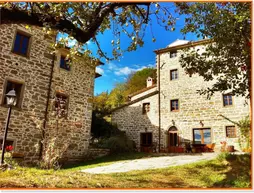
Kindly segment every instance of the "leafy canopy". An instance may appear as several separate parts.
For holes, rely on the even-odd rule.
[[[152,68],[145,68],[141,70],[131,74],[128,78],[126,82],[121,83],[117,83],[110,93],[108,95],[108,92],[103,92],[98,95],[94,97],[94,108],[92,109],[98,113],[100,113],[105,116],[109,113],[112,108],[115,108],[127,102],[128,100],[128,95],[129,95],[146,87],[146,79],[149,77],[153,78],[155,83],[156,81],[156,69]]]
[[[250,96],[250,89],[251,49],[251,18],[250,20],[251,3],[237,3],[233,2],[231,3],[177,3],[178,10],[180,14],[186,14],[185,25],[181,31],[184,34],[191,32],[196,34],[198,38],[210,38],[214,43],[207,44],[205,52],[197,52],[193,49],[185,50],[186,52],[180,59],[181,64],[185,69],[187,73],[192,74],[196,73],[204,77],[205,82],[213,80],[216,82],[210,87],[199,91],[200,94],[207,94],[208,97],[212,96],[215,91],[224,91],[229,90],[234,95],[240,95],[249,98]]]
[[[147,27],[152,24],[151,20],[154,19],[166,30],[174,30],[173,26],[175,23],[175,19],[169,10],[171,8],[166,6],[161,7],[158,3],[142,2],[137,3],[115,2],[68,2],[62,3],[46,2],[42,3],[36,2],[28,2],[24,3],[10,2],[1,4],[1,23],[22,23],[32,25],[43,26],[47,30],[55,30],[68,34],[67,38],[62,38],[60,43],[65,44],[71,38],[77,40],[73,53],[80,51],[90,56],[96,55],[89,50],[86,43],[90,40],[98,46],[97,55],[105,58],[108,60],[114,60],[121,56],[124,51],[131,51],[135,50],[139,47],[142,47],[144,43],[143,38]],[[99,35],[110,29],[115,37],[111,42],[112,44],[112,57],[101,49],[100,43],[97,39],[98,34]],[[129,45],[126,49],[121,46],[121,40],[124,36],[130,39]],[[152,41],[156,41],[154,37]],[[169,6],[173,7],[170,3]]]

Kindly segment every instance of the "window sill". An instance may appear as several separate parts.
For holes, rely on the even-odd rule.
[[[68,70],[64,68],[59,67],[61,71],[62,70],[67,72],[71,72],[71,70]]]
[[[179,112],[179,110],[171,110],[171,112]]]
[[[227,106],[223,105],[224,108],[230,108],[235,106],[233,105],[225,105]]]
[[[11,53],[17,56],[21,56],[26,58],[29,59],[29,58],[28,54],[25,55],[21,53],[19,53],[12,51]]]

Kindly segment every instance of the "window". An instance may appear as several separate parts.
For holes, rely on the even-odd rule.
[[[171,111],[178,111],[179,109],[179,107],[178,100],[171,100]]]
[[[150,110],[150,103],[143,103],[143,114],[145,114],[149,112]]]
[[[176,51],[171,51],[170,54],[170,58],[174,58],[177,57],[177,51],[175,50]]]
[[[67,117],[68,105],[68,96],[62,93],[56,93],[55,102],[55,107],[54,105],[55,109],[56,115],[57,116],[60,118]]]
[[[211,129],[209,128],[203,128],[201,129],[193,129],[193,140],[194,144],[211,144]]]
[[[12,140],[7,139],[5,142],[5,149],[7,146],[11,146],[14,147],[14,141]],[[2,150],[2,147],[3,139],[0,139],[0,150]]]
[[[151,146],[152,144],[152,133],[150,132],[146,133],[142,133],[140,134],[141,138],[141,146]]]
[[[70,60],[68,58],[67,60],[65,56],[61,56],[60,63],[60,68],[62,68],[66,70],[70,71],[70,65],[69,64]]]
[[[6,105],[7,103],[5,95],[10,91],[13,89],[15,90],[17,98],[16,107],[19,107],[20,109],[21,106],[23,95],[24,86],[23,83],[18,82],[18,81],[7,80],[4,87],[4,92],[3,97],[2,104]]]
[[[226,126],[226,137],[231,138],[236,138],[236,130],[235,126]]]
[[[223,95],[223,105],[225,106],[229,106],[233,104],[232,99],[232,95],[230,94],[225,94],[227,95]]]
[[[177,69],[173,70],[170,70],[170,80],[174,80],[178,79],[178,73]]]
[[[14,44],[13,48],[13,52],[20,55],[26,56],[28,55],[28,51],[29,47],[30,36],[26,35],[22,34],[24,33],[17,32],[16,35]]]

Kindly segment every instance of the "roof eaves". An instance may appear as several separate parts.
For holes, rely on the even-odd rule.
[[[149,87],[144,88],[129,95],[129,97],[132,97],[142,93],[143,92],[144,92],[151,89],[156,87],[158,85],[156,84],[153,85]]]
[[[140,101],[144,99],[159,93],[160,92],[156,90],[156,91],[153,92],[146,95],[135,100],[129,102],[113,109],[112,108],[111,113],[117,110],[130,105]]]
[[[213,41],[210,39],[203,39],[205,40],[193,41],[195,42],[191,41],[185,44],[175,46],[171,47],[162,48],[162,49],[155,50],[153,51],[157,54],[168,52],[174,50],[182,49],[185,48],[199,45],[203,44],[207,44]]]

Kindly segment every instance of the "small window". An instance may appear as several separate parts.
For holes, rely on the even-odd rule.
[[[146,133],[142,133],[140,134],[141,140],[141,146],[151,146],[152,144],[152,133],[150,132]]]
[[[60,68],[62,68],[66,70],[70,71],[70,67],[69,62],[71,61],[64,56],[61,56],[60,63]]]
[[[178,73],[177,69],[173,70],[170,70],[170,80],[174,80],[178,79]]]
[[[13,52],[20,55],[27,56],[28,54],[28,50],[29,46],[30,36],[26,35],[22,34],[24,33],[17,32],[16,35],[14,44],[13,48]]]
[[[226,126],[226,137],[231,138],[236,138],[236,130],[235,126]]]
[[[177,50],[173,51],[171,51],[170,54],[170,58],[174,58],[177,57]]]
[[[7,139],[5,142],[5,148],[8,146],[12,146],[10,147],[14,148],[14,141],[12,140]],[[2,150],[2,147],[3,139],[0,139],[0,150]],[[8,149],[11,150],[11,148]]]
[[[56,93],[55,102],[54,109],[55,107],[56,116],[59,116],[57,117],[62,118],[67,117],[68,105],[68,96],[62,93]]]
[[[150,103],[143,103],[143,114],[145,114],[149,112],[150,110]]]
[[[232,95],[230,94],[225,94],[227,95],[223,95],[223,105],[225,106],[229,106],[233,105],[232,99]]]
[[[7,105],[7,103],[5,95],[10,91],[14,89],[16,93],[17,98],[16,107],[19,107],[20,109],[21,105],[23,96],[22,97],[23,93],[24,85],[22,83],[9,80],[7,80],[5,84],[3,98],[2,103],[3,105]]]
[[[178,100],[171,100],[171,111],[178,111],[179,109],[179,105]]]

